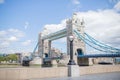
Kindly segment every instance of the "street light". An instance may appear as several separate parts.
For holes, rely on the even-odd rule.
[[[68,65],[76,65],[75,61],[73,59],[73,42],[74,38],[71,34],[71,36],[69,36],[70,44],[70,59]]]

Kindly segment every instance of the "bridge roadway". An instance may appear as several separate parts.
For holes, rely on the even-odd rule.
[[[86,75],[82,75],[79,77],[69,77],[55,78],[51,78],[37,79],[29,79],[32,80],[120,80],[120,72],[113,72],[109,73],[104,73],[94,74]]]
[[[104,57],[120,57],[120,52],[119,54],[117,53],[115,54],[89,54],[79,55],[76,57],[85,58],[91,58]],[[62,59],[62,57],[53,57],[51,58],[45,58],[46,61],[48,61],[52,59]]]
[[[116,53],[112,54],[89,54],[79,55],[77,56],[82,58],[83,57],[90,58],[103,57],[120,57],[120,53]]]

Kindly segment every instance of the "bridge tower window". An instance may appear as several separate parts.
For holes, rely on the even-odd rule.
[[[77,49],[78,56],[79,55],[83,55],[83,52],[81,48]]]

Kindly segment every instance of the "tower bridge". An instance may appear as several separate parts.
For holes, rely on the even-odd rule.
[[[70,52],[70,43],[69,36],[72,36],[70,35],[74,36],[73,47],[73,52],[74,56],[77,52],[78,51],[82,51],[84,54],[85,50],[85,44],[82,40],[78,39],[76,35],[74,34],[73,30],[75,29],[81,33],[83,36],[84,34],[83,35],[84,31],[84,22],[81,18],[81,20],[77,18],[77,14],[75,13],[74,13],[72,18],[67,20],[66,23],[66,28],[63,29],[59,31],[52,33],[48,34],[44,34],[44,36],[41,32],[39,35],[39,39],[38,42],[39,40],[38,45],[38,53],[39,53],[41,58],[42,58],[44,53],[48,53],[49,58],[50,57],[52,53],[51,52],[51,42],[58,39],[65,37],[66,37],[67,43],[67,53],[69,56]]]
[[[47,34],[40,33],[38,41],[31,55],[31,60],[35,61],[33,59],[33,58],[37,60],[37,58],[41,59],[41,62],[43,64],[47,64],[44,62],[50,62],[55,61],[51,59],[57,59],[62,57],[52,57],[51,54],[52,54],[51,49],[51,45],[52,41],[65,37],[66,37],[67,45],[67,55],[70,55],[70,60],[68,56],[68,59],[70,63],[71,61],[70,65],[67,60],[68,66],[66,67],[48,68],[38,68],[34,67],[28,68],[14,68],[16,69],[8,68],[4,68],[6,69],[1,68],[0,71],[0,80],[35,80],[33,79],[37,80],[40,78],[48,78],[52,80],[53,78],[50,77],[55,77],[54,80],[56,79],[60,80],[61,79],[75,79],[77,80],[82,79],[82,75],[81,77],[80,75],[101,73],[112,72],[118,72],[116,73],[117,75],[119,70],[120,72],[120,65],[116,65],[100,66],[96,66],[81,67],[77,66],[80,65],[89,65],[91,61],[91,58],[106,57],[120,57],[120,49],[115,48],[100,42],[92,37],[84,31],[84,22],[82,19],[78,19],[77,16],[77,14],[73,14],[73,16],[72,18],[67,20],[66,23],[66,28],[63,29],[59,31],[53,33]],[[105,52],[105,53],[105,54],[97,54],[99,53],[90,54],[86,54],[86,45],[87,45],[98,51]],[[27,57],[25,62],[23,59],[24,66],[29,66],[29,61]],[[39,57],[35,58],[36,57],[35,53],[38,48],[38,53]],[[101,74],[97,74],[97,77],[101,79],[106,76],[102,77],[98,76],[98,75],[102,75]],[[97,78],[96,76],[94,77],[90,77],[90,79],[95,79]],[[114,79],[118,79],[119,80],[120,78],[115,76]],[[73,64],[74,60],[75,60],[75,63],[79,65],[77,65]],[[48,58],[44,58],[45,55]],[[106,77],[107,80],[108,76],[107,75]],[[107,53],[109,53],[110,54],[106,54]],[[69,76],[69,78],[66,77]],[[61,77],[63,77],[64,78],[60,78]],[[88,78],[89,77],[85,78],[88,79]],[[40,60],[38,60],[39,61],[40,63]],[[95,63],[94,60],[93,62]],[[56,78],[57,77],[59,77],[59,78]],[[73,78],[76,77],[78,78]],[[111,76],[111,74],[109,75]],[[109,78],[111,79],[111,77]]]
[[[70,55],[70,41],[69,36],[71,36],[71,34],[74,38],[72,45],[73,43],[73,53],[74,59],[77,63],[78,64],[83,64],[88,65],[90,60],[89,57],[120,57],[120,49],[119,49],[112,47],[100,42],[97,40],[93,38],[88,34],[84,31],[84,26],[85,28],[84,21],[85,20],[78,18],[76,13],[74,13],[71,19],[66,20],[66,28],[63,29],[53,33],[47,34],[49,33],[40,33],[39,36],[38,42],[33,52],[33,55],[36,50],[38,46],[38,53],[42,59],[45,53],[47,53],[49,58],[51,58],[51,45],[52,41],[65,37],[66,37],[67,45],[67,54]],[[110,53],[108,54],[95,54],[93,55],[89,54],[89,55],[84,53],[86,53],[86,48],[85,46],[87,45],[91,47],[96,50],[103,52]]]

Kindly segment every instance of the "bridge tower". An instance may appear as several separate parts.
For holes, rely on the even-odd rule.
[[[73,47],[74,47],[73,50],[74,55],[77,55],[78,54],[77,49],[78,51],[81,50],[83,52],[81,54],[85,52],[85,43],[81,40],[76,37],[73,31],[74,29],[78,31],[83,35],[84,35],[84,21],[77,18],[77,14],[75,13],[74,12],[72,19],[67,20],[66,22],[67,26],[66,24],[67,34],[67,52],[69,56],[70,52],[70,43],[69,36],[73,35],[74,36]],[[78,49],[79,49],[79,50],[78,50]]]
[[[51,41],[47,40],[42,40],[41,36],[41,32],[39,35],[39,38],[38,49],[38,53],[41,58],[46,57],[45,55],[49,56],[50,57],[51,56],[50,52],[51,54]]]
[[[77,38],[77,35],[76,37],[73,31],[74,30],[80,31],[78,32],[82,34],[81,35],[85,36],[84,35],[84,26],[85,28],[84,24],[84,20],[82,19],[80,19],[78,18],[76,13],[74,13],[72,19],[67,20],[66,22],[67,26],[66,24],[67,34],[67,52],[69,56],[70,52],[70,43],[69,36],[72,36],[70,35],[74,36],[73,45],[73,53],[75,62],[79,65],[89,65],[89,59],[87,58],[77,58],[77,55],[81,55],[85,54],[85,43],[81,40]]]
[[[48,35],[48,33],[46,29],[46,27],[42,33],[39,33],[38,40],[38,55],[40,56],[41,60],[41,64],[44,65],[44,60],[42,59],[49,57],[51,57],[51,40],[46,39],[42,39],[43,36]],[[51,61],[50,60],[50,62],[51,62]]]

